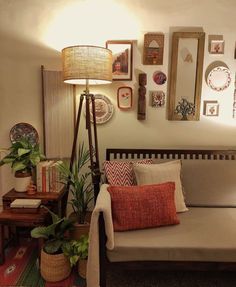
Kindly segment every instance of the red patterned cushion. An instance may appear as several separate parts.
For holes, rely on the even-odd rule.
[[[133,163],[147,164],[151,164],[154,162],[150,159],[145,159],[147,160],[133,161],[105,161],[104,163],[104,167],[105,173],[108,183],[108,184],[112,185],[123,186],[131,186],[136,184],[135,179],[135,177],[133,169]]]
[[[111,186],[107,188],[111,196],[112,212],[114,231],[122,231],[147,228],[167,225],[178,224],[179,222],[177,217],[174,197],[175,187],[175,182],[166,182],[168,183],[138,186]]]

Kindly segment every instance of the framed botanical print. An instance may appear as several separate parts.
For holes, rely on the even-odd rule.
[[[133,43],[132,41],[110,40],[106,42],[106,48],[110,49],[112,52],[112,70],[113,80],[116,81],[130,81],[132,80],[133,60]]]
[[[133,101],[132,96],[132,88],[127,86],[122,86],[124,87],[119,87],[117,91],[117,98],[118,108],[123,110],[127,110],[132,108]]]

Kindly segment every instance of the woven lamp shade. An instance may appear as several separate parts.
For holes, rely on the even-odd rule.
[[[76,46],[67,47],[62,50],[63,72],[63,79],[65,83],[74,84],[78,84],[85,85],[87,79],[90,84],[106,84],[111,83],[112,79],[112,52],[108,49],[102,47],[94,46],[87,46],[80,45]]]

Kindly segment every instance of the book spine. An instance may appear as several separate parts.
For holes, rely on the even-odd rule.
[[[46,183],[45,182],[46,185],[46,192],[49,192],[50,190],[50,173],[49,175],[50,171],[50,163],[48,163],[48,165],[46,167],[46,172],[45,170],[46,176],[46,181],[45,179]]]
[[[50,183],[49,186],[50,184],[49,188],[50,192],[55,192],[56,186],[56,167],[53,163],[53,165],[49,167],[49,179]]]
[[[40,163],[39,163],[36,168],[36,180],[37,192],[42,192],[42,168]]]
[[[46,166],[43,166],[42,169],[42,192],[46,192]]]

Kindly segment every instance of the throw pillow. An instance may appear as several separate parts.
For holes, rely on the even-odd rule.
[[[147,165],[139,164],[134,164],[134,171],[138,185],[152,184],[165,183],[163,182],[174,181],[175,183],[176,190],[175,193],[175,198],[176,208],[177,212],[183,212],[188,210],[186,207],[183,194],[181,180],[180,176],[181,174],[181,160],[177,160],[158,164]]]
[[[136,184],[135,177],[133,170],[133,163],[152,164],[152,160],[150,159],[145,159],[147,160],[133,161],[105,161],[104,164],[104,168],[105,174],[108,184],[113,185],[127,186],[131,186]]]
[[[178,224],[179,222],[177,217],[174,197],[175,189],[175,184],[172,182],[168,182],[163,184],[138,186],[113,186],[107,187],[111,197],[112,216],[113,220],[114,231],[122,231],[140,229],[169,225]]]

